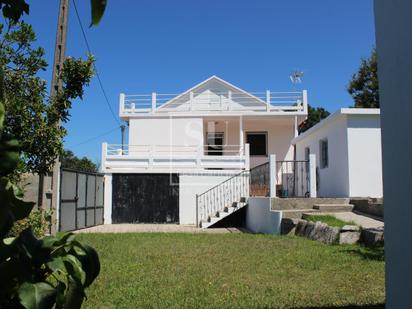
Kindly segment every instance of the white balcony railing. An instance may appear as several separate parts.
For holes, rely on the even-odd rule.
[[[102,168],[103,172],[118,171],[159,170],[176,172],[182,171],[212,169],[235,170],[240,170],[249,169],[249,144],[243,146],[235,145],[228,145],[212,147],[203,145],[199,146],[173,145],[117,145],[104,143],[102,151]]]
[[[184,94],[162,94],[158,93],[130,95],[120,94],[120,116],[126,116],[135,114],[181,112],[189,112],[193,111],[204,112],[220,111],[257,112],[277,112],[288,113],[305,112],[307,109],[307,91],[297,92],[273,92],[268,90],[265,92],[257,92],[249,93],[229,91],[225,92],[216,92],[208,91],[199,93],[195,92],[191,92]]]

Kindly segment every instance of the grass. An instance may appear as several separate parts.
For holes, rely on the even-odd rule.
[[[102,266],[100,275],[87,292],[88,298],[83,308],[264,308],[297,308],[326,307],[341,308],[352,305],[369,306],[384,303],[384,263],[379,251],[358,246],[332,246],[298,237],[243,234],[153,234],[88,234],[78,235],[79,239],[93,246],[98,250]]]
[[[309,221],[316,222],[318,221],[329,225],[330,226],[341,228],[346,225],[358,225],[352,221],[344,221],[337,218],[332,215],[310,215],[304,218]]]

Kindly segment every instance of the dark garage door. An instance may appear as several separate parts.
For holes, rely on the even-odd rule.
[[[179,178],[177,174],[113,174],[112,183],[112,223],[178,223],[179,219]]]

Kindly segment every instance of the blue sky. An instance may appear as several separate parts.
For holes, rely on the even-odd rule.
[[[253,91],[273,90],[286,91],[292,88],[289,78],[291,71],[298,69],[305,71],[302,88],[308,89],[310,105],[323,106],[331,112],[353,104],[345,89],[349,80],[360,64],[360,59],[368,56],[375,44],[372,0],[347,0],[343,1],[315,0],[308,1],[296,0],[283,1],[277,0],[214,0],[204,1],[182,0],[138,0],[110,0],[104,18],[98,27],[88,28],[90,21],[89,1],[76,0],[91,48],[97,60],[96,64],[111,104],[117,116],[119,93],[149,93],[153,91],[167,93],[181,92],[212,75],[216,75],[246,90]],[[101,143],[105,141],[112,143],[120,143],[120,129],[88,142],[83,142],[116,128],[117,123],[109,111],[95,77],[81,102],[76,101],[71,112],[71,121],[65,125],[69,132],[64,145],[80,156],[87,156],[96,161],[100,161]],[[38,44],[46,49],[48,63],[52,63],[58,8],[58,0],[31,1],[31,15],[24,19],[32,24],[38,36]],[[72,6],[71,5],[68,38],[67,55],[78,57],[86,55],[86,47]],[[51,74],[50,69],[40,75],[50,81]]]

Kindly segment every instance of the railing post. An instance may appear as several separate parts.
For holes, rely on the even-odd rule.
[[[199,145],[197,149],[196,162],[197,168],[200,169],[201,165],[202,148],[202,145]]]
[[[197,193],[196,195],[196,226],[198,229],[199,225],[199,211],[198,207],[199,209],[198,199],[199,195]]]
[[[271,154],[269,158],[269,179],[270,185],[269,189],[270,197],[276,197],[276,188],[277,180],[276,161],[276,156],[275,154]]]
[[[247,142],[244,146],[245,165],[245,170],[250,170],[250,147],[248,143]]]
[[[303,90],[302,92],[303,100],[303,112],[306,113],[308,112],[308,94],[307,90]]]
[[[309,169],[310,179],[309,183],[310,187],[310,197],[312,198],[316,198],[317,196],[317,190],[316,181],[317,183],[316,174],[316,155],[314,154],[310,154],[309,157]]]
[[[231,110],[232,110],[232,91],[230,90],[228,90],[228,109]]]
[[[124,93],[120,93],[119,100],[119,105],[120,115],[123,115],[124,113],[125,96],[125,94]]]
[[[154,160],[153,155],[154,157],[154,145],[150,145],[149,154],[149,167],[153,167]]]
[[[266,90],[266,108],[269,113],[270,109],[270,99],[271,101],[270,94],[270,90]]]
[[[152,94],[152,112],[153,114],[156,110],[156,100],[157,102],[156,94],[154,91]]]
[[[107,143],[103,143],[102,146],[102,154],[101,171],[104,172],[105,172],[106,166],[105,167],[107,152]]]

